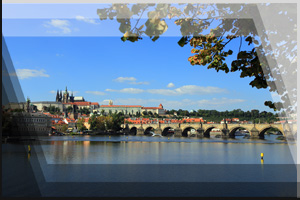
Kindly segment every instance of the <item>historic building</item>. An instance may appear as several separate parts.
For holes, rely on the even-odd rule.
[[[102,105],[97,109],[92,111],[95,112],[95,111],[99,114],[106,114],[106,115],[110,113],[120,113],[120,112],[126,115],[129,114],[133,115],[140,114],[142,115],[144,111],[151,112],[154,114],[163,115],[165,114],[165,109],[164,111],[163,107],[161,103],[158,107],[145,107],[138,105],[113,105],[113,103],[112,100],[109,101],[109,105]]]
[[[144,111],[148,112],[152,112],[152,114],[156,114],[155,113],[159,115],[165,115],[165,109],[164,111],[163,107],[161,103],[158,107],[142,107],[141,112],[143,113]]]
[[[12,128],[11,135],[33,136],[44,135],[48,135],[51,131],[51,117],[48,116],[41,113],[18,112],[13,112],[12,115]]]

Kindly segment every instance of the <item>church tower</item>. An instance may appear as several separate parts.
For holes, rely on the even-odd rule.
[[[69,94],[67,90],[67,86],[63,96],[63,103],[68,103]]]
[[[70,102],[74,102],[74,96],[72,91],[70,98]]]
[[[57,90],[56,101],[57,102],[59,102],[59,90]]]
[[[60,91],[59,96],[59,102],[62,102],[62,91]]]

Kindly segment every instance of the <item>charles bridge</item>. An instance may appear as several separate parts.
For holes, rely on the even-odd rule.
[[[242,128],[248,131],[250,135],[250,138],[256,139],[260,138],[264,138],[264,135],[269,129],[274,128],[278,129],[285,137],[290,136],[297,131],[296,124],[290,124],[286,123],[280,124],[229,124],[225,123],[221,124],[215,124],[193,123],[167,123],[163,124],[163,123],[154,124],[150,123],[151,124],[123,124],[122,126],[128,134],[139,135],[145,135],[151,131],[157,134],[164,136],[168,135],[168,131],[174,129],[174,137],[189,137],[193,136],[200,137],[209,137],[210,133],[213,129],[220,129],[222,138],[231,138],[235,137],[235,133],[237,130]],[[192,130],[196,130],[193,132]]]

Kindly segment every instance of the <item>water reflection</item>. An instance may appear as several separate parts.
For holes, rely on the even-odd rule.
[[[125,141],[123,137],[111,137],[111,141],[100,141],[104,137],[97,138],[89,137],[90,141],[85,140],[77,141],[72,141],[68,140],[62,141],[52,140],[54,141],[45,140],[41,142],[44,154],[48,164],[261,164],[261,159],[260,154],[264,153],[265,157],[264,164],[293,164],[293,162],[288,145],[284,143],[263,143],[254,142],[250,143],[222,142],[179,142],[174,138],[172,142],[162,140],[160,141],[143,141],[139,137],[140,141]],[[198,141],[196,138],[192,141]]]

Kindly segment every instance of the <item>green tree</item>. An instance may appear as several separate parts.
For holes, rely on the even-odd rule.
[[[148,114],[151,118],[153,115],[154,114],[150,111],[148,111]]]
[[[140,117],[141,115],[142,114],[138,111],[137,110],[136,117]]]
[[[80,131],[87,130],[86,126],[84,124],[84,118],[81,118],[77,121],[76,126],[77,124],[77,129]]]
[[[65,124],[63,125],[61,130],[63,131],[61,132],[66,132],[68,128],[68,126],[69,125]]]
[[[68,114],[70,111],[71,113],[73,109],[72,106],[68,106],[67,109]]]
[[[90,129],[92,130],[96,130],[97,128],[97,122],[96,115],[92,115],[89,119],[88,123],[90,124]]]

